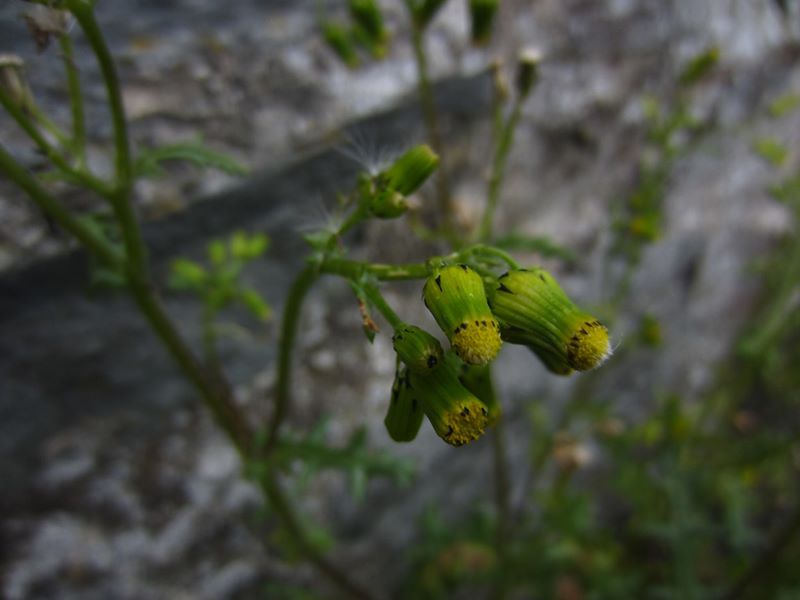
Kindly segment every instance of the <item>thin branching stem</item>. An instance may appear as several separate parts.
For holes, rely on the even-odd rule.
[[[267,436],[266,451],[267,453],[276,445],[278,432],[287,415],[291,399],[290,387],[291,381],[293,351],[303,304],[305,298],[318,276],[318,267],[314,265],[308,265],[298,274],[290,289],[284,307],[282,318],[280,336],[278,344],[278,371],[273,412],[267,428]]]
[[[122,265],[123,257],[113,246],[100,236],[90,227],[67,210],[25,169],[0,145],[0,171],[29,195],[32,201],[36,204],[47,214],[54,218],[57,223],[80,242],[91,253],[107,266],[114,268]]]
[[[479,231],[479,240],[488,241],[492,235],[493,222],[506,169],[508,154],[513,144],[514,134],[521,116],[524,97],[518,95],[515,100],[509,117],[504,126],[496,143],[494,156],[488,189],[487,203]]]
[[[365,285],[363,289],[366,296],[384,317],[394,330],[402,326],[403,322],[402,320],[389,305],[376,286],[372,285]]]
[[[22,108],[14,102],[4,90],[0,87],[0,103],[6,111],[17,123],[20,127],[36,145],[40,152],[46,156],[50,162],[64,174],[67,179],[80,184],[101,196],[108,198],[113,194],[109,185],[82,168],[73,168],[59,150],[54,147],[45,137],[35,124],[28,118]]]
[[[136,277],[146,281],[148,271],[145,248],[134,211],[131,196],[133,177],[131,155],[126,118],[118,75],[113,58],[94,14],[92,5],[81,0],[68,0],[68,7],[80,25],[97,59],[105,85],[111,114],[115,152],[115,175],[116,189],[111,199],[112,205],[121,229],[128,260],[130,264],[129,277]]]
[[[440,213],[442,218],[442,229],[446,237],[453,242],[454,209],[450,192],[444,147],[440,129],[440,124],[428,72],[428,66],[427,57],[424,46],[424,29],[415,23],[412,27],[412,42],[417,70],[418,88],[423,116],[429,139],[433,148],[439,156],[439,164],[436,174],[436,190]]]
[[[72,120],[72,146],[76,155],[79,168],[83,169],[86,164],[86,139],[85,116],[83,102],[83,97],[79,75],[75,62],[72,42],[69,34],[63,34],[58,37],[67,78],[67,85],[70,101]]]
[[[501,600],[506,597],[507,588],[505,575],[503,568],[507,561],[510,532],[511,515],[510,496],[510,478],[508,470],[504,420],[502,414],[497,420],[494,426],[492,438],[493,444],[493,462],[495,505],[497,513],[497,520],[495,530],[495,549],[500,567],[497,576],[494,581],[494,600]]]

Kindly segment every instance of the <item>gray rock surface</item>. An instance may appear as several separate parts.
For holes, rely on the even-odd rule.
[[[750,148],[754,139],[771,134],[795,149],[800,138],[800,114],[771,119],[764,108],[774,96],[800,88],[796,27],[770,4],[715,0],[504,3],[500,35],[488,53],[466,49],[463,3],[451,0],[431,39],[435,75],[462,77],[439,88],[446,115],[451,163],[464,221],[475,219],[482,195],[489,134],[487,80],[478,75],[489,54],[512,55],[522,45],[537,45],[545,56],[540,85],[527,105],[511,158],[498,227],[549,236],[580,253],[577,266],[568,271],[553,262],[566,289],[585,305],[600,304],[610,293],[605,267],[612,206],[634,183],[635,167],[643,151],[641,95],[645,90],[669,98],[680,63],[712,42],[720,45],[723,58],[720,70],[698,90],[696,110],[712,127],[677,164],[667,187],[664,236],[646,250],[613,336],[619,341],[632,334],[637,318],[647,310],[662,320],[665,346],[612,359],[596,379],[596,395],[612,399],[617,415],[642,415],[662,390],[697,399],[712,381],[760,287],[749,266],[793,226],[786,211],[765,193],[768,186],[800,165],[795,153],[780,173],[763,162]],[[312,581],[314,573],[287,565],[258,541],[269,529],[259,517],[259,496],[242,477],[240,465],[127,299],[87,289],[84,256],[68,252],[7,182],[0,180],[0,264],[0,478],[2,482],[3,596],[10,598],[253,598],[266,580]],[[174,168],[165,182],[148,182],[139,189],[140,211],[151,220],[145,231],[159,277],[175,255],[201,256],[208,239],[242,228],[267,231],[274,241],[266,260],[247,274],[277,310],[304,252],[297,230],[323,218],[335,194],[350,187],[358,166],[329,144],[343,125],[380,148],[417,139],[422,135],[413,101],[414,80],[399,2],[385,2],[398,42],[388,61],[351,73],[339,66],[319,41],[310,2],[236,2],[236,10],[197,0],[166,3],[138,1],[117,12],[101,2],[101,15],[118,54],[136,143],[175,141],[201,133],[213,146],[231,151],[253,167],[257,175],[243,184],[212,174]],[[427,425],[412,446],[392,445],[381,426],[392,373],[392,350],[384,335],[370,347],[364,342],[349,288],[333,279],[319,284],[305,309],[297,366],[292,425],[304,428],[321,416],[330,416],[329,442],[342,444],[355,427],[366,424],[371,446],[413,459],[419,473],[408,489],[375,481],[361,504],[352,501],[338,475],[319,478],[301,508],[334,528],[343,542],[335,558],[373,588],[390,591],[401,581],[415,523],[425,506],[435,503],[455,515],[486,494],[491,475],[490,439],[454,451],[439,441]],[[522,502],[528,429],[524,406],[535,399],[558,412],[578,380],[551,377],[521,348],[504,348],[497,374],[508,422],[515,502]],[[255,420],[268,414],[273,376],[275,325],[263,328],[234,313],[249,333],[225,342],[222,353],[242,403]],[[347,241],[360,255],[378,260],[414,260],[436,248],[410,247],[402,225],[380,223]],[[31,78],[46,89],[46,105],[63,111],[52,55],[29,56]],[[431,323],[418,301],[418,285],[391,286],[389,297],[408,320]],[[22,4],[14,1],[0,11],[0,40],[21,53],[26,43],[14,15]],[[166,305],[190,338],[197,340],[197,307],[186,297],[168,296]],[[30,165],[36,161],[4,114],[0,119],[2,142]],[[94,103],[103,98],[87,56],[80,55]],[[94,143],[107,134],[102,113],[91,113]],[[98,143],[94,160],[104,160]]]

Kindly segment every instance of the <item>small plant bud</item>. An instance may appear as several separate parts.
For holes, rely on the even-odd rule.
[[[396,330],[392,339],[394,348],[399,357],[411,372],[420,375],[426,375],[436,372],[444,360],[444,352],[439,341],[429,333],[418,327],[411,325],[405,325]]]
[[[507,100],[510,95],[510,90],[508,81],[503,70],[502,62],[494,61],[490,66],[495,96],[499,102],[503,102]]]
[[[469,0],[469,6],[471,21],[471,34],[473,43],[478,44],[483,44],[487,42],[491,36],[492,25],[499,6],[499,0]]]
[[[409,6],[415,26],[421,29],[426,28],[440,8],[444,5],[447,0],[406,0],[406,4]]]
[[[525,50],[520,53],[516,80],[517,90],[518,94],[523,97],[527,96],[537,81],[538,77],[539,64],[541,60],[540,54],[534,50]]]
[[[461,366],[459,379],[464,387],[481,400],[487,407],[489,412],[488,417],[488,423],[491,427],[500,415],[501,411],[500,405],[497,399],[491,375],[491,365],[469,365],[464,362]]]
[[[364,178],[361,182],[361,193],[368,198],[368,205],[372,215],[379,218],[388,219],[399,217],[407,211],[406,197],[413,193],[422,186],[425,181],[438,166],[439,158],[428,145],[420,145],[411,149],[398,158],[389,168],[371,178]]]
[[[348,4],[349,8],[350,14],[357,28],[365,38],[370,47],[380,47],[384,45],[388,37],[381,12],[375,0],[349,0]]]
[[[465,265],[453,265],[442,268],[427,280],[423,290],[423,297],[425,304],[447,336],[455,353],[465,362],[471,364],[486,364],[495,358],[502,344],[498,322],[488,306],[482,279],[477,273]]]
[[[333,21],[325,20],[322,24],[322,30],[325,41],[333,51],[348,67],[353,68],[358,65],[358,57],[355,46],[348,30],[341,25]]]
[[[19,56],[12,54],[0,54],[0,90],[5,93],[14,104],[25,110],[30,106],[31,100],[31,94],[24,77],[24,62]]]
[[[528,345],[549,369],[557,374],[567,374],[572,370],[584,371],[600,366],[611,354],[608,331],[597,319],[579,309],[567,296],[552,276],[542,269],[522,270],[507,273],[500,277],[490,296],[490,306],[503,325],[503,337],[506,341]]]
[[[423,376],[410,373],[409,378],[411,386],[422,404],[423,409],[437,434],[446,442],[455,446],[460,446],[478,439],[484,432],[489,422],[489,409],[482,401],[472,394],[458,381],[457,366],[454,361],[446,359],[434,376]]]
[[[398,442],[410,442],[416,437],[421,425],[424,413],[420,402],[417,398],[415,391],[411,386],[409,379],[409,373],[405,365],[400,364],[395,374],[388,411],[384,420],[384,424],[391,438]]]
[[[436,154],[428,145],[423,144],[410,149],[402,155],[381,175],[385,178],[387,188],[394,190],[404,196],[408,196],[417,191],[437,168],[439,164],[439,158]]]

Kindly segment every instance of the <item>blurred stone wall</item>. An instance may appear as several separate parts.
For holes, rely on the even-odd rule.
[[[612,359],[596,379],[596,396],[611,398],[620,416],[646,413],[659,393],[674,392],[697,399],[712,381],[760,288],[749,266],[793,226],[787,212],[765,192],[780,176],[751,150],[754,139],[771,134],[795,149],[800,138],[800,115],[769,119],[765,106],[780,93],[800,89],[797,13],[782,14],[776,4],[723,0],[505,1],[494,42],[486,49],[469,48],[464,2],[451,0],[434,24],[429,47],[448,138],[448,154],[463,223],[475,222],[483,193],[490,124],[486,64],[495,57],[509,62],[522,47],[534,46],[543,53],[542,80],[526,107],[510,162],[497,228],[549,236],[579,253],[579,262],[568,270],[549,262],[569,292],[586,305],[600,305],[610,294],[605,266],[613,204],[632,188],[644,146],[642,93],[670,98],[681,64],[712,43],[721,47],[721,66],[697,91],[694,110],[711,128],[673,170],[664,207],[665,231],[645,252],[613,335],[623,341],[645,311],[662,320],[665,340],[661,348]],[[10,598],[244,598],[272,579],[310,581],[312,572],[291,567],[263,548],[258,494],[240,476],[239,463],[126,298],[86,289],[87,266],[4,179],[0,187],[0,473],[3,482],[3,596]],[[278,311],[304,251],[298,233],[325,221],[337,193],[349,190],[359,166],[343,153],[354,141],[367,155],[424,139],[414,99],[415,77],[401,1],[383,2],[395,39],[389,58],[349,72],[323,46],[315,23],[314,2],[155,2],[100,3],[99,14],[119,61],[136,146],[202,137],[213,147],[230,152],[254,170],[248,182],[175,165],[164,180],[142,182],[136,193],[159,278],[174,255],[202,256],[207,240],[242,228],[267,231],[274,240],[266,261],[248,275]],[[338,475],[316,479],[302,509],[331,525],[344,542],[336,557],[371,587],[391,591],[402,578],[407,549],[423,507],[434,504],[455,515],[477,500],[490,501],[491,458],[488,438],[457,451],[441,443],[426,424],[417,441],[405,447],[390,443],[382,424],[393,367],[392,350],[385,334],[367,346],[349,288],[333,279],[319,283],[306,308],[297,359],[293,426],[304,427],[329,415],[329,442],[342,443],[357,426],[366,425],[371,446],[412,458],[419,472],[408,489],[376,481],[361,504],[353,502]],[[557,412],[580,379],[551,377],[519,348],[505,348],[497,366],[508,426],[514,503],[525,503],[521,481],[527,466],[525,405],[534,400]],[[255,420],[269,413],[276,325],[261,328],[235,313],[240,333],[223,344],[222,355],[237,386],[237,396]],[[28,5],[11,1],[0,7],[0,51],[24,55],[32,85],[59,119],[67,114],[55,48],[37,55],[17,14]],[[374,224],[347,241],[360,256],[389,261],[421,259],[438,248],[410,245],[402,224]],[[103,141],[109,132],[96,67],[81,45],[77,62],[87,79],[93,164],[108,169]],[[402,317],[423,324],[431,322],[420,305],[418,284],[402,284],[388,290]],[[32,169],[42,162],[3,113],[0,117],[0,140]],[[191,339],[197,338],[197,306],[183,296],[167,296],[167,306]],[[96,206],[94,199],[72,192],[65,199],[80,211]],[[794,153],[783,171],[798,169]]]

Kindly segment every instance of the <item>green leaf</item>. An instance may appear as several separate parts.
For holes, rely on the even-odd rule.
[[[800,175],[796,175],[780,183],[770,187],[769,192],[778,201],[788,204],[794,204],[800,207]]]
[[[753,148],[756,153],[772,165],[777,167],[785,163],[789,155],[788,149],[776,139],[769,137],[764,137],[754,141]]]
[[[340,24],[330,20],[324,20],[321,25],[324,40],[331,49],[347,67],[352,68],[356,67],[359,61],[352,36],[346,27]]]
[[[230,248],[231,254],[234,258],[245,261],[252,260],[260,257],[266,250],[269,244],[269,238],[265,234],[259,233],[248,235],[246,232],[238,231],[232,235],[230,242]]]
[[[770,115],[775,118],[779,118],[786,115],[796,109],[800,104],[800,94],[790,92],[780,96],[771,102],[768,109]]]
[[[203,288],[207,279],[207,274],[204,268],[197,263],[188,259],[178,258],[173,261],[171,265],[171,276],[168,284],[174,289],[181,290],[199,290]]]
[[[226,247],[223,241],[219,240],[212,240],[207,247],[207,251],[210,262],[214,265],[218,267],[222,265],[226,262],[228,254]]]
[[[679,77],[679,83],[684,86],[690,86],[696,84],[708,75],[718,63],[720,58],[720,51],[718,47],[712,47],[700,53],[691,59],[684,67]]]
[[[248,174],[248,169],[231,157],[227,155],[209,148],[203,144],[202,140],[198,139],[146,149],[139,153],[134,162],[133,169],[136,177],[160,177],[163,173],[161,163],[173,160],[178,160],[191,162],[203,168],[215,168],[229,174],[242,176]]]
[[[239,294],[239,299],[252,314],[258,319],[262,321],[266,321],[270,319],[272,312],[270,307],[264,300],[260,294],[255,290],[251,288],[243,288]]]
[[[318,231],[302,235],[303,238],[312,249],[317,252],[323,252],[329,248],[332,244],[334,235],[327,231]]]

